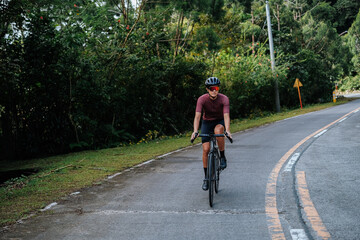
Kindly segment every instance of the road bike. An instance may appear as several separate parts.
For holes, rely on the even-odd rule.
[[[231,139],[225,131],[224,134],[216,134],[212,133],[208,134],[196,134],[195,138],[190,141],[192,142],[194,141],[196,137],[210,137],[210,150],[208,155],[207,170],[207,177],[208,178],[204,179],[208,181],[209,190],[209,204],[211,208],[213,205],[213,200],[214,192],[218,194],[220,179],[220,174],[223,169],[221,169],[220,164],[220,156],[218,148],[216,142],[216,138],[219,137],[227,137],[231,143],[233,142],[232,137]]]

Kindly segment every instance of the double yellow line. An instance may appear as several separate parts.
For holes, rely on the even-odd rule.
[[[277,201],[276,194],[277,180],[281,170],[284,164],[295,151],[303,144],[307,141],[314,136],[345,118],[351,114],[360,110],[357,108],[338,119],[329,124],[306,137],[299,142],[290,149],[277,163],[270,174],[268,179],[265,196],[265,210],[267,219],[267,223],[269,232],[272,239],[285,240],[284,232],[281,224],[277,207]],[[311,200],[307,186],[304,172],[298,172],[297,179],[299,187],[299,197],[304,207],[304,211],[307,216],[307,218],[310,222],[313,229],[322,239],[329,239],[330,235],[323,224],[320,217],[317,212]]]

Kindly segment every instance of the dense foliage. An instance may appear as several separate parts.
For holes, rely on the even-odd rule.
[[[343,88],[359,89],[360,53],[359,41],[360,31],[360,3],[351,0],[313,1],[300,0],[295,2],[279,0],[270,1],[276,60],[275,73],[271,69],[266,25],[265,2],[260,0],[175,0],[171,1],[87,0],[78,1],[42,0],[2,0],[0,4],[0,130],[1,158],[26,158],[86,149],[92,149],[117,146],[123,143],[137,142],[146,136],[152,138],[160,135],[179,134],[192,129],[192,121],[197,97],[204,92],[203,81],[210,76],[218,76],[222,82],[222,91],[230,97],[232,118],[239,118],[274,111],[275,107],[274,82],[278,81],[281,107],[298,107],[297,92],[292,86],[297,77],[303,83],[302,92],[304,104],[330,100],[336,82],[343,84]]]

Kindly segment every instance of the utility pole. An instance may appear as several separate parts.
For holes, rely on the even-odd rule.
[[[279,112],[280,112],[280,102],[278,85],[278,81],[276,77],[275,76],[275,63],[274,54],[273,41],[271,24],[270,15],[270,11],[268,3],[268,1],[266,1],[266,11],[267,19],[268,33],[270,49],[271,64],[273,75],[273,76],[275,79],[275,95],[276,111]]]

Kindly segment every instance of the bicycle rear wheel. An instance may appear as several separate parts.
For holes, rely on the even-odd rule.
[[[209,204],[211,208],[213,205],[213,200],[215,185],[215,167],[214,165],[215,161],[215,157],[213,154],[209,154],[208,163],[208,170],[209,188]]]

